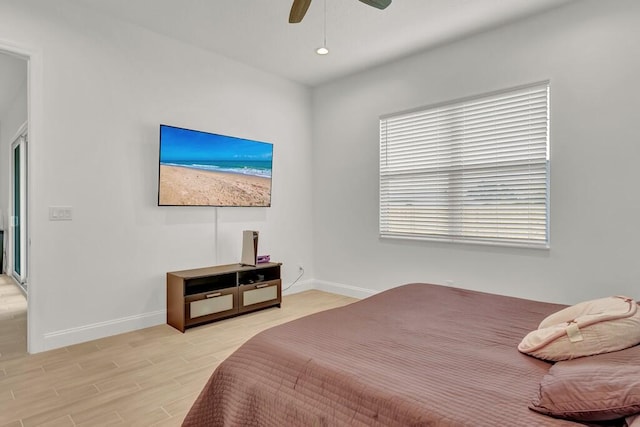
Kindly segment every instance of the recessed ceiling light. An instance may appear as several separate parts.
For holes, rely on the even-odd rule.
[[[325,55],[329,53],[329,50],[325,47],[324,46],[316,49],[316,53],[319,55]]]

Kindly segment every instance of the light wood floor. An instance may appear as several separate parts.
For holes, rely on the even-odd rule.
[[[184,334],[166,325],[158,326],[33,355],[18,354],[14,351],[0,358],[0,426],[55,426],[150,425],[179,426],[187,412],[216,366],[250,337],[267,328],[308,314],[352,303],[355,299],[316,291],[307,291],[283,298],[282,309],[273,308],[187,330]]]
[[[0,275],[0,363],[14,357],[24,356],[27,348],[26,342],[27,312],[27,300],[12,279],[5,275]],[[2,377],[2,371],[0,371],[0,380]]]

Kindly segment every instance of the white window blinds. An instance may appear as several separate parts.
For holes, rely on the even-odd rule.
[[[437,240],[537,247],[548,247],[549,237],[549,131],[549,82],[528,86],[383,117],[380,122],[380,237]]]

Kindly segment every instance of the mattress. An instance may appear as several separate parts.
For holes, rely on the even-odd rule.
[[[409,426],[577,426],[581,424],[539,414],[527,408],[550,364],[518,352],[517,346],[521,339],[545,317],[564,306],[429,284],[410,284],[388,290],[350,305],[311,315],[267,330],[250,339],[217,368],[184,420],[184,426],[358,426],[398,425]]]

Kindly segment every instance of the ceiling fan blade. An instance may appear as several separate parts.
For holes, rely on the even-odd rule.
[[[294,0],[291,9],[289,17],[289,23],[297,23],[301,22],[305,15],[310,5],[311,0]]]
[[[373,7],[380,9],[384,9],[390,5],[392,1],[393,0],[360,0],[361,2]]]

